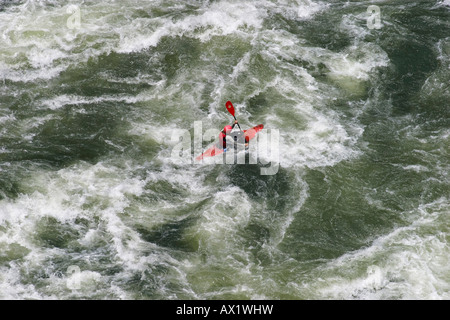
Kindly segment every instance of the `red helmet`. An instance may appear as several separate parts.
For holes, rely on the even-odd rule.
[[[226,125],[223,130],[226,134],[227,133],[231,131],[232,130],[232,126],[230,125]]]

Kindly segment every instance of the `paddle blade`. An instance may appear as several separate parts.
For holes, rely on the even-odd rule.
[[[227,101],[226,103],[226,107],[227,109],[234,118],[235,116],[235,111],[233,106],[231,102],[232,101]]]

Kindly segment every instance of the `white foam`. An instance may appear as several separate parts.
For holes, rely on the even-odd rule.
[[[339,77],[341,76],[354,78],[362,80],[368,80],[371,72],[378,67],[383,67],[388,65],[389,59],[386,53],[379,47],[375,45],[365,43],[363,44],[353,45],[346,49],[343,53],[331,58],[327,63],[327,65],[330,69],[331,75]]]
[[[50,68],[34,70],[30,71],[31,70],[23,71],[25,70],[4,69],[0,69],[3,79],[7,79],[16,82],[32,82],[38,80],[47,80],[51,79],[60,74],[65,68],[63,66],[54,67]]]
[[[196,227],[197,232],[203,237],[208,239],[205,244],[208,246],[212,243],[226,245],[224,238],[234,237],[238,228],[244,227],[249,222],[251,205],[247,195],[237,187],[229,187],[224,190],[218,192],[213,195],[213,199],[205,210],[200,223]]]
[[[178,36],[187,35],[205,41],[216,35],[243,34],[246,28],[260,29],[264,12],[260,12],[254,5],[247,3],[230,3],[226,1],[212,3],[210,6],[199,9],[197,15],[190,15],[178,21],[174,21],[166,18],[153,18],[149,21],[138,20],[134,20],[128,30],[122,30],[118,52],[127,53],[135,51],[139,51],[149,47],[156,46],[164,36]],[[199,33],[197,30],[202,30],[207,29]],[[147,28],[142,28],[144,23]],[[135,32],[139,29],[139,33]]]
[[[356,156],[358,152],[352,149],[349,142],[357,140],[353,137],[350,137],[343,127],[339,124],[331,121],[325,117],[319,116],[317,118],[309,121],[307,130],[297,133],[289,133],[284,135],[285,144],[282,148],[281,166],[304,166],[312,168],[316,167],[333,165],[352,156]]]
[[[165,220],[151,216],[163,208],[164,203],[154,202],[154,207],[144,206],[141,213],[133,199],[145,193],[144,187],[150,182],[168,179],[170,183],[186,185],[186,189],[193,186],[195,179],[195,173],[190,171],[190,177],[180,176],[180,171],[174,170],[172,175],[165,170],[156,177],[156,173],[143,180],[138,177],[127,176],[131,172],[106,163],[99,163],[95,165],[80,163],[56,172],[38,172],[27,181],[27,188],[36,191],[27,195],[21,195],[15,200],[0,200],[0,223],[7,228],[0,235],[0,244],[17,243],[31,251],[15,265],[11,265],[8,272],[12,275],[19,274],[21,269],[35,270],[37,268],[48,268],[47,272],[51,273],[48,286],[43,289],[36,289],[31,286],[25,288],[21,283],[21,279],[3,278],[6,283],[0,283],[4,296],[17,299],[28,297],[46,299],[54,297],[63,298],[68,294],[81,295],[94,295],[96,290],[106,290],[101,294],[105,296],[129,297],[128,293],[115,284],[110,283],[111,279],[104,276],[85,265],[80,267],[82,271],[69,278],[53,275],[54,267],[47,266],[48,261],[64,255],[69,262],[65,249],[43,246],[35,242],[35,227],[49,216],[81,233],[75,241],[89,251],[99,245],[112,252],[112,256],[106,256],[122,266],[123,271],[114,276],[114,282],[119,283],[132,276],[136,272],[143,272],[157,265],[173,270],[175,277],[180,277],[180,283],[185,283],[183,272],[177,268],[178,262],[167,253],[160,250],[156,246],[142,240],[139,234],[128,225],[127,210],[135,214],[132,225],[141,219],[149,219],[155,225]],[[76,219],[99,222],[90,223],[90,229],[82,229],[75,223]],[[68,282],[70,288],[79,283],[79,292],[67,294]],[[66,274],[66,269],[56,271]],[[149,250],[154,252],[148,255]],[[123,162],[124,167],[128,162]]]
[[[264,30],[258,39],[264,44],[263,49],[258,52],[268,64],[275,66],[277,73],[274,77],[266,79],[249,95],[248,99],[270,90],[282,95],[289,103],[280,106],[275,102],[269,107],[264,123],[266,128],[277,128],[280,132],[281,167],[314,167],[332,165],[342,160],[357,156],[359,152],[355,146],[364,129],[357,121],[357,116],[351,121],[342,121],[339,114],[332,111],[326,106],[342,94],[349,94],[355,96],[362,96],[366,91],[365,82],[370,81],[373,74],[379,67],[387,66],[389,59],[387,55],[381,48],[374,44],[358,43],[353,44],[341,52],[334,52],[327,49],[305,46],[302,40],[290,33],[280,30]],[[321,64],[325,66],[325,75],[333,82],[329,84],[317,81],[306,68],[299,65],[297,60],[306,61],[312,67]],[[283,120],[278,118],[276,110],[282,110],[282,114],[290,113],[295,118],[304,119],[307,128],[282,127]],[[252,58],[244,58],[235,70],[235,74],[245,67],[250,68],[248,61]],[[355,115],[360,111],[355,110]],[[340,92],[339,87],[344,91]]]
[[[24,4],[17,12],[5,12],[0,20],[0,28],[3,32],[0,38],[0,46],[3,50],[0,49],[0,57],[4,56],[6,61],[13,61],[16,59],[11,59],[10,52],[15,52],[14,56],[19,58],[19,62],[10,65],[3,63],[0,67],[3,78],[15,81],[33,81],[37,79],[50,79],[64,69],[64,67],[55,65],[54,62],[59,59],[67,57],[66,53],[52,46],[54,33],[50,31],[53,24],[42,17],[49,14],[39,10],[35,11],[28,9]],[[25,57],[27,62],[33,69],[28,67],[20,56]]]
[[[40,3],[37,9],[34,5],[28,5],[31,1],[21,6],[17,6],[17,10],[12,10],[2,13],[2,19],[0,19],[0,30],[3,30],[0,43],[0,57],[5,57],[0,65],[1,78],[15,81],[30,82],[42,79],[49,80],[68,68],[74,63],[81,63],[89,59],[111,51],[116,46],[111,39],[111,24],[98,22],[104,18],[101,6],[89,5],[89,10],[82,6],[86,11],[82,11],[80,28],[69,29],[66,22],[69,17],[67,10],[70,5],[64,6],[50,6]],[[91,35],[97,35],[91,42]],[[11,51],[15,58],[11,60]],[[97,36],[103,33],[105,37]]]
[[[27,53],[28,57],[28,60],[33,68],[40,69],[49,66],[53,64],[55,60],[62,58],[67,57],[67,55],[59,50],[50,48],[47,48],[43,50],[36,47],[34,47]]]
[[[448,199],[442,198],[434,202],[420,206],[408,214],[415,218],[409,226],[397,228],[390,233],[377,239],[368,247],[345,255],[329,263],[326,268],[321,270],[322,276],[326,274],[326,285],[318,289],[322,297],[337,299],[419,299],[424,300],[449,299],[449,285],[447,280],[450,275],[449,260],[449,250],[443,232],[435,233],[432,231],[442,229],[442,223],[446,223],[448,215]],[[352,270],[351,274],[344,270]]]
[[[422,172],[426,172],[430,171],[429,168],[426,167],[422,165],[409,165],[402,168],[405,170],[411,170],[417,172],[417,173]]]
[[[281,14],[288,19],[293,20],[307,20],[313,18],[315,14],[327,8],[328,4],[321,2],[316,2],[309,0],[296,0],[292,1],[286,0],[280,0],[275,3],[267,1],[262,4],[269,10]]]
[[[10,114],[11,115],[1,116],[0,119],[0,124],[4,125],[5,124],[8,122],[14,122],[16,119],[14,115]]]
[[[25,299],[36,300],[41,300],[45,298],[35,289],[34,284],[25,284],[21,283],[21,279],[20,272],[18,268],[4,267],[0,267],[0,300],[21,300]]]
[[[56,110],[65,107],[66,105],[95,104],[105,102],[118,102],[135,103],[139,101],[144,101],[147,99],[145,95],[129,96],[125,95],[96,97],[92,98],[74,95],[61,95],[52,98],[43,100],[39,102],[41,104],[52,110]]]
[[[442,1],[438,1],[435,6],[435,7],[444,6],[450,6],[450,0],[440,0]]]

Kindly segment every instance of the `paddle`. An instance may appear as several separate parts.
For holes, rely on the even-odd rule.
[[[235,116],[235,111],[233,106],[231,102],[232,101],[227,101],[226,103],[226,107],[227,109],[237,122],[237,120]],[[239,123],[237,123],[239,127],[239,128],[242,132],[242,130],[240,126]]]

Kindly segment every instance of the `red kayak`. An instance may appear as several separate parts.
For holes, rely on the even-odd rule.
[[[199,161],[203,159],[204,158],[217,156],[219,154],[223,153],[223,149],[216,146],[218,145],[215,144],[196,158],[195,159],[195,160]],[[247,130],[244,130],[244,135],[246,143],[247,142],[254,138],[258,132],[264,129],[264,125],[261,124]]]
[[[203,153],[197,157],[196,158],[197,161],[201,160],[206,157],[212,157],[223,153],[225,151],[221,148],[217,147],[216,143],[208,149]],[[247,130],[244,130],[245,141],[247,142],[255,137],[257,133],[258,132],[264,128],[264,124],[261,124]]]

